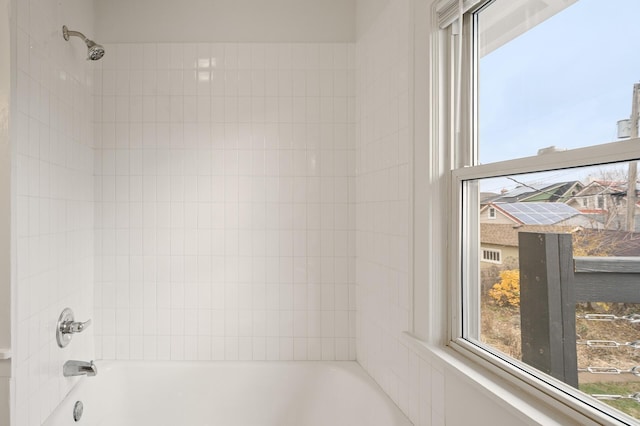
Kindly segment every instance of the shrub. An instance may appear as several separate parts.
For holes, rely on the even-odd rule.
[[[489,294],[496,302],[500,306],[511,306],[518,307],[520,303],[520,294],[519,271],[518,269],[512,269],[510,270],[505,270],[500,272],[500,282],[496,283],[489,292]]]

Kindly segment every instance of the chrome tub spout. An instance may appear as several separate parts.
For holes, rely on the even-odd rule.
[[[63,374],[65,377],[85,375],[88,376],[94,376],[98,373],[97,368],[93,361],[88,362],[84,361],[70,360],[64,363],[63,370]]]

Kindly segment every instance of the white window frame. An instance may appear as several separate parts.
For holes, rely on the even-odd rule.
[[[434,48],[436,64],[433,68],[436,80],[433,84],[435,97],[433,118],[436,125],[433,135],[446,168],[450,165],[450,175],[440,180],[442,185],[449,188],[449,210],[456,213],[449,216],[449,245],[447,274],[450,314],[447,323],[449,341],[448,346],[498,375],[534,397],[546,401],[560,411],[578,414],[596,424],[623,425],[637,421],[528,365],[475,342],[467,336],[479,336],[479,292],[478,273],[479,225],[478,210],[469,209],[468,205],[479,205],[479,190],[474,180],[517,174],[634,160],[639,158],[640,138],[570,150],[482,165],[478,165],[474,141],[476,137],[476,98],[471,69],[478,64],[471,51],[471,12],[489,1],[480,0],[440,0],[434,8],[440,28]],[[463,41],[458,44],[455,39],[456,18],[463,13]],[[456,94],[456,78],[460,78],[460,95]],[[468,65],[457,70],[457,62]],[[462,271],[474,271],[465,277]],[[462,45],[462,53],[455,49]]]
[[[488,218],[491,219],[496,219],[497,217],[496,211],[495,207],[489,207],[488,212]]]

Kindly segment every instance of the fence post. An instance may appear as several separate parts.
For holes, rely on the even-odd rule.
[[[573,282],[573,263],[571,234],[550,234],[519,232],[520,290],[520,306],[522,349],[522,358],[524,362],[574,387],[578,386],[576,344],[575,301]]]

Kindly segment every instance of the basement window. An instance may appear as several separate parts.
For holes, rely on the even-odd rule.
[[[636,424],[640,416],[640,396],[634,368],[640,361],[640,350],[630,343],[640,339],[640,328],[628,318],[640,318],[640,296],[632,283],[640,281],[640,251],[640,236],[634,232],[638,209],[622,207],[637,205],[635,191],[628,191],[617,209],[594,212],[585,208],[585,200],[595,196],[605,208],[605,199],[623,187],[636,188],[640,140],[635,132],[625,139],[614,138],[617,120],[638,116],[640,56],[624,54],[627,42],[640,34],[633,20],[640,15],[640,1],[626,0],[617,2],[544,0],[442,1],[435,6],[442,31],[449,36],[441,47],[444,59],[440,69],[448,83],[438,107],[444,112],[441,125],[450,131],[440,141],[450,149],[452,217],[450,233],[456,246],[449,259],[454,311],[451,320],[451,346],[470,357],[492,364],[535,392],[541,392],[600,424]],[[500,221],[492,220],[491,208],[485,217],[483,199],[499,198],[504,188],[509,195],[500,202]],[[602,378],[607,374],[618,376],[628,374],[626,385],[610,388]],[[611,327],[600,327],[607,335],[591,338],[590,325],[609,320]],[[612,331],[620,325],[638,338],[631,340]],[[610,401],[622,400],[638,407],[629,409]],[[616,357],[598,356],[615,350]]]
[[[501,264],[501,251],[499,250],[489,249],[485,248],[481,248],[482,256],[482,261],[495,264]]]

